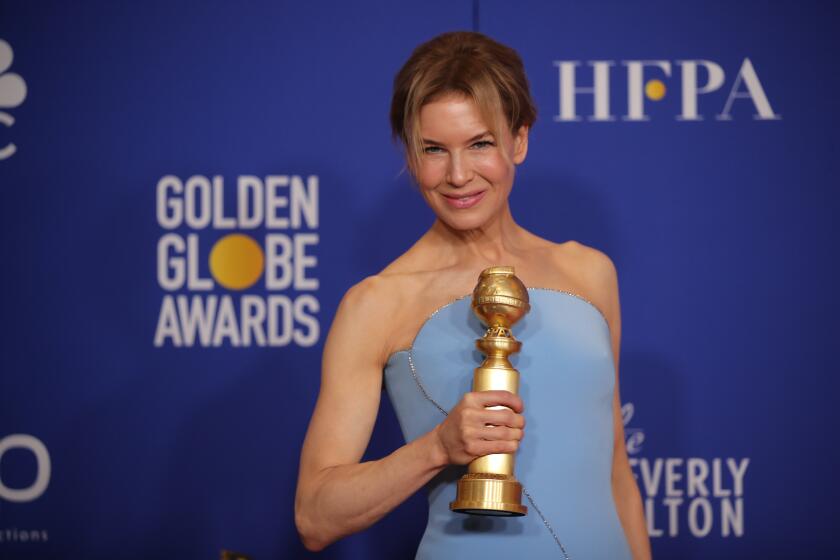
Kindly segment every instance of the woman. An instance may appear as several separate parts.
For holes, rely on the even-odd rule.
[[[556,245],[517,226],[508,204],[516,167],[526,159],[529,129],[537,117],[522,65],[516,52],[477,33],[460,32],[441,35],[417,48],[395,79],[391,118],[394,134],[404,143],[409,169],[437,220],[408,251],[379,273],[352,287],[342,300],[325,344],[321,390],[302,451],[295,520],[306,548],[317,551],[340,538],[370,526],[424,485],[430,498],[429,522],[417,558],[452,558],[469,552],[487,558],[523,554],[528,558],[650,558],[650,550],[639,494],[625,451],[617,378],[620,318],[615,268],[604,254],[572,241]],[[513,332],[524,343],[520,363],[523,398],[504,391],[468,392],[473,368],[479,364],[469,350],[482,331],[463,296],[471,292],[481,270],[494,265],[513,266],[526,286],[545,288],[530,290],[532,311]],[[517,452],[517,477],[524,486],[530,513],[524,517],[478,517],[448,511],[462,467],[480,455]],[[361,463],[378,411],[384,373],[390,395],[408,443],[382,459]],[[532,435],[523,439],[527,417]]]

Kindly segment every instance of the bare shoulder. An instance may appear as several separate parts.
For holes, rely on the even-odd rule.
[[[340,302],[339,309],[348,312],[371,314],[378,314],[386,309],[391,298],[392,283],[388,277],[381,275],[373,275],[365,278],[348,289]]]
[[[560,269],[563,276],[569,279],[573,289],[579,294],[593,303],[612,323],[619,313],[618,304],[618,285],[616,268],[611,258],[602,251],[575,241],[569,241],[554,245],[552,252],[554,264]]]
[[[382,272],[365,278],[347,290],[339,306],[339,313],[352,315],[358,320],[362,319],[367,323],[374,323],[382,325],[382,331],[387,331],[395,311],[402,307],[407,296],[411,291],[411,276],[402,274],[390,274]]]
[[[349,288],[339,304],[327,343],[328,350],[335,346],[351,345],[358,350],[365,350],[372,360],[382,364],[387,356],[391,347],[390,334],[393,331],[396,313],[401,307],[404,290],[399,288],[399,279],[386,275],[378,274],[366,278]]]
[[[611,259],[604,252],[574,240],[559,243],[540,237],[528,232],[531,243],[531,253],[528,259],[534,262],[550,263],[550,273],[559,277],[559,281],[570,281],[575,284],[583,283],[586,288],[596,288],[598,284],[614,282],[616,275],[615,267]]]
[[[576,241],[568,241],[560,244],[555,244],[554,252],[557,258],[565,262],[570,271],[589,287],[596,289],[600,286],[606,285],[608,287],[616,283],[617,274],[615,266],[611,258],[604,252]]]

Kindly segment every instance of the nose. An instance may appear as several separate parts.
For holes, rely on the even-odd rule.
[[[450,157],[446,180],[452,187],[462,187],[466,185],[473,179],[474,173],[469,161],[459,154],[453,152]]]

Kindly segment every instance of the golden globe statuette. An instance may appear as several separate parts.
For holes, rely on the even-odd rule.
[[[513,267],[490,267],[482,271],[472,297],[472,310],[488,328],[483,337],[476,341],[476,347],[487,356],[482,364],[474,370],[472,391],[506,390],[517,395],[519,386],[519,372],[511,365],[508,356],[521,350],[521,343],[513,338],[510,328],[524,316],[530,309],[528,292],[524,285],[515,275]],[[504,454],[493,454],[477,458],[469,464],[467,473],[458,481],[456,499],[450,503],[450,509],[457,512],[482,515],[509,516],[519,516],[527,514],[527,507],[521,504],[522,485],[514,478],[514,453]],[[506,407],[497,406],[490,409],[501,409]]]

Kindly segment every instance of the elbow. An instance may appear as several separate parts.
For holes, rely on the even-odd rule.
[[[306,549],[311,552],[319,552],[326,548],[327,543],[304,535],[304,534],[299,532],[300,537],[303,544]]]
[[[319,502],[318,496],[319,494],[318,487],[311,484],[303,486],[299,484],[295,498],[294,508],[295,518],[295,523],[301,542],[308,551],[315,552],[320,552],[347,534],[342,532],[341,529],[324,517],[322,509],[317,506]]]
[[[318,524],[312,521],[298,505],[295,509],[295,522],[298,533],[302,543],[307,550],[313,552],[318,552],[327,547],[330,543],[318,529]]]
[[[319,536],[304,526],[296,515],[296,523],[299,536],[304,547],[309,551],[314,552],[318,552],[324,549],[328,543],[318,537]]]

